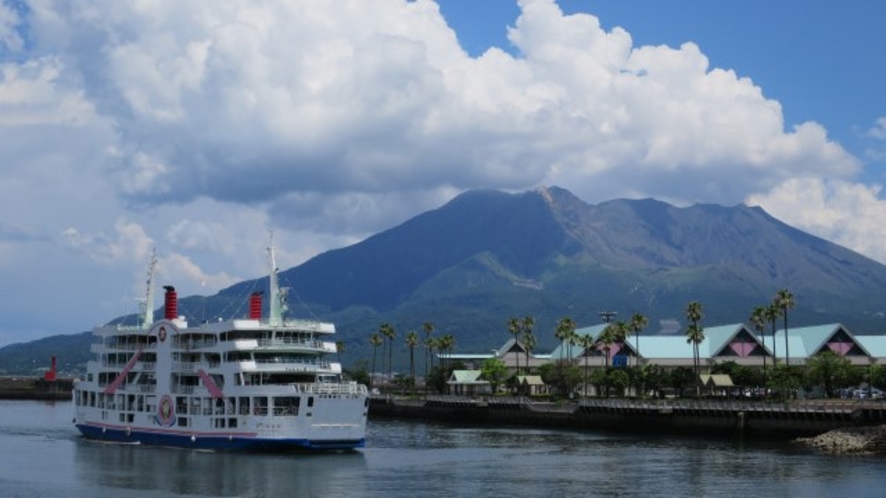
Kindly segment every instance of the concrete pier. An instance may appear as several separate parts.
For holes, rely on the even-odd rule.
[[[575,402],[558,403],[538,402],[522,397],[501,397],[471,398],[451,396],[431,396],[421,400],[409,400],[390,397],[374,397],[370,400],[369,417],[397,417],[472,423],[528,425],[556,428],[595,429],[617,431],[646,431],[749,435],[764,433],[788,438],[820,434],[833,429],[886,423],[886,403],[875,401],[805,401],[771,402],[732,400],[685,400],[585,399]]]

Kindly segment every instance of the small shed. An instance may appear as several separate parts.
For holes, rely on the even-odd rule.
[[[447,383],[450,394],[467,396],[491,394],[491,386],[489,382],[481,378],[481,371],[477,370],[454,370],[451,375]]]
[[[520,392],[533,396],[548,394],[548,387],[539,375],[522,375],[517,377]]]
[[[699,379],[705,392],[710,395],[721,396],[727,396],[734,387],[731,377],[727,374],[700,374]]]

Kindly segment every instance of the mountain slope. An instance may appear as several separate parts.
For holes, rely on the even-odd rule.
[[[399,345],[408,330],[419,330],[424,321],[434,322],[437,334],[452,333],[457,339],[457,352],[486,351],[508,340],[507,321],[512,316],[533,316],[540,351],[554,346],[553,331],[559,318],[569,316],[582,326],[598,323],[600,310],[617,311],[619,320],[639,311],[651,319],[646,335],[679,329],[687,302],[701,300],[705,314],[703,326],[746,321],[754,306],[768,304],[777,290],[785,287],[794,293],[797,307],[789,313],[791,326],[841,322],[855,333],[881,332],[885,320],[882,296],[886,295],[886,267],[851,251],[788,226],[756,207],[704,205],[677,207],[655,200],[614,200],[590,206],[564,189],[554,187],[516,194],[493,191],[473,191],[352,246],[325,252],[301,265],[279,273],[282,284],[294,287],[291,316],[310,315],[337,323],[340,338],[348,343],[345,363],[371,359],[373,352],[366,340],[385,321],[396,327]],[[245,312],[247,291],[268,287],[266,278],[238,283],[215,296],[182,298],[180,308],[193,321]]]

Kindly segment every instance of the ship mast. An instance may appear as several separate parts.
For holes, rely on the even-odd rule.
[[[269,325],[276,326],[282,325],[283,321],[283,313],[287,310],[286,301],[286,289],[280,289],[278,282],[277,269],[273,244],[273,231],[271,231],[271,243],[268,248],[269,260]]]
[[[152,325],[154,320],[153,316],[154,306],[154,279],[157,262],[156,253],[156,248],[153,248],[150,255],[149,264],[147,274],[147,283],[146,295],[142,303],[143,328],[148,328]]]

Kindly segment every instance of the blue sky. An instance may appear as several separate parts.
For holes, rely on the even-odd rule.
[[[627,0],[623,1],[559,0],[563,13],[589,13],[598,17],[603,28],[609,30],[619,25],[630,33],[635,45],[666,45],[677,47],[686,42],[698,44],[713,66],[733,69],[763,88],[765,97],[780,101],[787,124],[815,121],[825,124],[831,136],[861,158],[873,143],[867,133],[873,123],[884,114],[886,81],[886,36],[883,32],[883,23],[886,18],[886,3],[875,0],[840,2],[832,0],[786,0],[782,1],[744,0]],[[507,39],[507,27],[513,25],[520,11],[515,0],[492,0],[469,2],[462,0],[440,0],[441,12],[456,31],[464,49],[476,57],[492,46],[513,50]],[[866,180],[883,182],[886,177],[886,165],[880,160],[878,166],[865,171]]]
[[[565,187],[587,202],[652,197],[678,205],[705,203],[758,205],[788,224],[886,263],[886,201],[881,189],[886,168],[886,75],[884,71],[886,3],[871,1],[676,1],[432,0],[266,0],[121,2],[113,0],[0,0],[0,247],[0,278],[11,295],[0,302],[0,345],[56,334],[76,333],[136,309],[150,250],[158,250],[161,285],[175,285],[180,295],[207,294],[264,273],[269,228],[274,230],[279,266],[287,269],[327,250],[348,245],[441,205],[467,189],[492,188],[516,192],[547,186]]]

